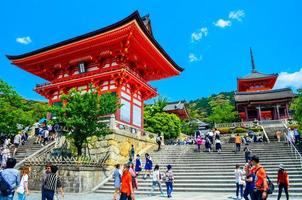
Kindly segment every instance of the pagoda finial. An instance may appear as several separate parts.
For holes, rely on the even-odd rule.
[[[250,46],[250,52],[252,67],[252,73],[255,73],[256,71],[255,62],[254,64],[254,59],[252,49]]]

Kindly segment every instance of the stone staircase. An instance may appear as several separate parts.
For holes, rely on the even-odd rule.
[[[219,154],[216,152],[209,153],[205,152],[196,152],[194,151],[196,147],[192,145],[182,146],[164,146],[162,151],[158,152],[151,152],[151,154],[154,164],[159,164],[161,172],[165,170],[167,164],[172,164],[175,177],[174,192],[221,192],[234,194],[235,191],[234,170],[237,163],[243,166],[245,161],[243,152],[242,151],[236,154],[233,151],[233,144],[225,144],[223,147],[223,151]],[[282,143],[272,142],[270,143],[253,143],[249,145],[254,154],[259,156],[261,164],[264,166],[275,185],[276,189],[273,195],[277,195],[277,185],[276,183],[278,167],[280,163],[284,164],[288,171],[290,182],[290,189],[289,187],[290,196],[302,197],[302,169],[299,161],[292,159],[290,148]],[[138,178],[138,185],[139,189],[135,192],[138,194],[149,194],[151,187],[151,178],[143,179],[141,174]],[[112,179],[94,191],[100,193],[113,193],[113,181]],[[163,189],[165,190],[165,186],[162,182]]]
[[[27,142],[23,145],[20,145],[16,154],[15,157],[18,163],[27,157],[31,155],[41,149],[43,147],[39,144],[34,144],[35,140],[36,139],[32,137],[32,138],[30,137]],[[13,149],[12,147],[11,152],[13,152],[14,148]]]

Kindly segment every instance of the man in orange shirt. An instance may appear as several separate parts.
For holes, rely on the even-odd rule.
[[[278,174],[277,181],[279,187],[278,194],[278,200],[280,200],[282,192],[283,187],[286,195],[286,199],[288,200],[289,199],[288,188],[289,184],[288,173],[285,171],[284,166],[285,165],[281,164],[280,163],[279,168]]]
[[[129,171],[130,165],[126,164],[124,166],[123,173],[121,181],[121,186],[120,191],[121,193],[120,200],[134,200],[133,196],[134,192],[133,194],[132,180],[132,177]]]
[[[237,135],[235,137],[235,144],[236,146],[235,153],[240,152],[241,141],[241,137],[238,132]]]
[[[264,169],[259,163],[259,159],[258,157],[254,155],[251,159],[251,161],[253,165],[254,166],[253,171],[255,174],[255,188],[252,195],[252,200],[266,200],[268,196],[267,191],[268,191],[268,187],[266,171]]]

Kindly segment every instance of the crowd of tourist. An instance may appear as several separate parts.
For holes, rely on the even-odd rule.
[[[113,199],[116,200],[118,199],[118,195],[120,200],[135,200],[135,190],[138,190],[139,185],[137,177],[142,176],[144,181],[149,178],[152,179],[152,183],[150,186],[150,196],[153,196],[155,188],[158,187],[159,193],[160,191],[160,196],[165,196],[162,187],[162,183],[165,183],[167,190],[167,196],[168,198],[172,197],[174,176],[172,170],[172,165],[166,165],[166,172],[162,173],[158,164],[154,166],[153,161],[150,155],[147,152],[144,157],[144,164],[139,154],[134,157],[135,150],[132,144],[129,154],[129,162],[123,165],[117,164],[113,173],[114,185],[114,189]],[[160,151],[160,143],[158,149]],[[155,140],[158,141],[158,139]]]
[[[0,171],[0,200],[13,200],[16,195],[18,200],[26,200],[30,193],[28,183],[29,185],[29,175],[31,172],[31,166],[23,166],[18,170],[14,168],[17,162],[15,158],[8,158],[7,160],[6,167]],[[41,193],[42,195],[41,200],[53,200],[55,195],[58,195],[59,192],[62,197],[64,197],[64,193],[61,178],[57,175],[58,167],[50,164],[50,163],[45,166],[45,170],[42,175]]]
[[[267,196],[272,193],[274,189],[274,186],[263,166],[260,164],[260,160],[258,156],[254,155],[255,156],[246,156],[246,163],[243,170],[239,164],[236,165],[234,171],[236,187],[236,199],[240,199],[244,198],[246,200],[265,200],[269,197]],[[289,199],[288,189],[289,185],[289,180],[288,175],[283,164],[280,164],[277,174],[278,195],[277,199],[279,200],[281,198],[282,190],[284,190],[286,195],[286,199]],[[250,151],[246,148],[246,152]]]
[[[13,137],[11,137],[7,135],[1,135],[0,150],[0,169],[2,169],[6,167],[7,160],[10,158],[15,156],[17,152],[19,147],[27,142],[28,136],[29,127],[26,127],[24,130],[20,131]]]

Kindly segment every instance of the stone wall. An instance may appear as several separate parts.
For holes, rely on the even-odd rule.
[[[58,170],[59,175],[62,179],[65,192],[72,192],[77,193],[90,191],[97,185],[112,174],[108,171],[100,168],[90,167],[63,166],[59,168],[59,172]],[[32,171],[29,177],[29,190],[41,190],[42,181],[44,166],[32,166]]]
[[[109,157],[106,163],[110,170],[114,165],[118,163],[122,163],[127,162],[129,158],[129,154],[132,143],[134,146],[135,154],[142,154],[149,151],[154,148],[155,148],[156,144],[155,142],[155,138],[151,138],[147,136],[139,136],[135,134],[132,134],[128,132],[120,130],[112,130],[115,131],[111,134],[101,138],[92,137],[89,142],[90,155],[97,158],[102,156],[107,152],[109,153]]]
[[[89,139],[89,152],[92,158],[101,159],[108,152],[109,157],[106,162],[106,169],[94,167],[82,167],[75,165],[66,166],[66,165],[59,167],[59,175],[63,180],[64,187],[64,191],[69,192],[73,192],[77,193],[82,192],[86,192],[90,191],[109,177],[111,174],[115,164],[119,163],[122,164],[128,161],[129,157],[129,152],[133,143],[135,150],[135,154],[142,154],[149,151],[153,150],[156,145],[155,138],[151,138],[148,136],[139,136],[136,134],[132,134],[128,132],[120,130],[113,130],[113,133],[108,135],[104,137],[93,137]],[[29,188],[32,190],[40,190],[41,188],[42,179],[44,168],[44,166],[38,165],[32,166],[32,171],[29,178]],[[87,149],[83,149],[83,151],[87,151]]]

